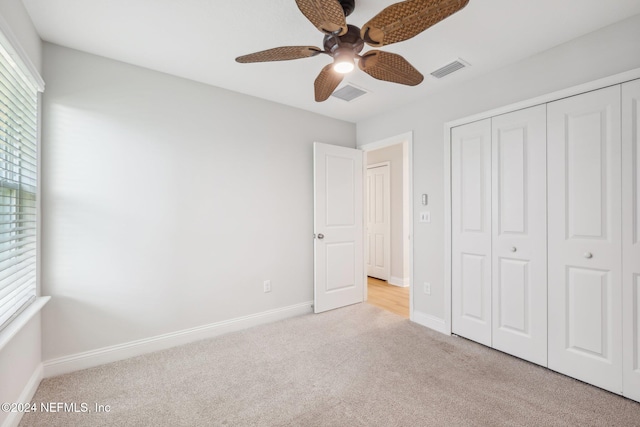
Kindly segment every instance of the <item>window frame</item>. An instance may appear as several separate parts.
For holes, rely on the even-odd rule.
[[[6,203],[9,216],[13,208],[16,220],[25,220],[24,215],[35,215],[35,231],[32,236],[27,237],[33,241],[27,241],[26,245],[35,245],[35,298],[21,307],[0,325],[0,350],[4,347],[11,339],[33,316],[37,314],[50,298],[41,296],[40,287],[40,217],[41,179],[40,175],[41,119],[41,95],[44,90],[45,85],[37,69],[31,61],[28,54],[23,50],[17,38],[4,18],[0,14],[0,45],[7,54],[6,66],[16,71],[25,87],[29,88],[29,93],[35,92],[34,118],[35,122],[32,127],[34,127],[35,137],[33,142],[35,151],[35,165],[30,162],[30,166],[35,167],[35,191],[21,191],[19,182],[15,185],[4,182],[4,191],[10,196],[17,196],[16,206],[23,206],[22,212],[15,212],[16,208],[7,206],[11,203]],[[21,242],[22,238],[16,238],[11,242],[15,248],[11,250],[19,249],[26,242]],[[32,196],[36,200],[28,206],[25,211],[23,202],[29,199],[33,201]],[[5,147],[9,146],[8,142],[2,142]],[[0,178],[6,178],[6,174]],[[6,157],[10,157],[8,153]],[[23,197],[26,193],[27,197]],[[32,194],[31,198],[28,194]]]

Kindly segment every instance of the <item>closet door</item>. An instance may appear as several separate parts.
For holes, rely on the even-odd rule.
[[[542,105],[492,118],[492,228],[493,232],[492,249],[492,302],[493,332],[492,339],[494,348],[544,366],[547,365],[547,255],[546,238],[547,234],[546,173],[546,105]]]
[[[548,276],[549,342],[548,367],[557,371],[617,393],[622,393],[621,195],[620,85],[548,103]]]
[[[458,127],[452,129],[451,163],[452,201],[452,332],[459,335],[489,346],[491,345],[491,120],[487,119]]]
[[[623,185],[623,300],[623,341],[624,345],[623,356],[623,394],[635,400],[640,401],[640,168],[640,79],[622,86],[623,106],[623,116],[622,120],[623,132],[623,163],[622,167]]]

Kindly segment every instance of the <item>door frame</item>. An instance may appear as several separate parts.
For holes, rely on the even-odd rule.
[[[445,257],[444,286],[444,327],[437,330],[447,335],[451,335],[452,311],[452,300],[451,296],[452,286],[452,231],[451,216],[452,212],[451,183],[451,131],[455,127],[500,115],[550,102],[615,85],[635,80],[640,78],[640,67],[631,70],[578,85],[494,109],[444,123],[444,210],[445,232],[444,253]]]
[[[405,274],[408,269],[410,294],[409,309],[410,320],[414,322],[414,306],[413,302],[414,296],[414,271],[413,267],[414,259],[414,248],[413,242],[414,238],[413,229],[414,218],[413,185],[413,131],[401,134],[356,147],[364,152],[364,165],[367,165],[367,152],[392,146],[401,144],[403,149],[403,236],[405,236],[403,248],[403,259]],[[368,297],[367,286],[364,286],[364,300],[366,301]],[[367,168],[364,167],[365,182]],[[366,235],[362,235],[365,242],[366,240]],[[365,274],[365,285],[366,283],[366,272]]]
[[[364,226],[365,230],[365,251],[369,249],[368,244],[367,233],[369,206],[368,200],[369,194],[367,185],[368,179],[368,171],[371,169],[375,169],[383,167],[387,167],[387,181],[384,185],[390,189],[391,162],[386,161],[370,165],[363,164],[365,171],[365,180],[363,186],[363,190],[365,205],[364,211],[365,217],[365,222]],[[384,244],[385,256],[385,260],[388,257],[389,262],[386,262],[385,269],[384,268],[387,282],[389,282],[391,278],[391,220],[390,216],[391,208],[391,203],[390,190],[386,197],[388,201],[384,208],[385,212],[384,213],[387,219],[387,225],[385,228],[385,240]],[[365,275],[368,275],[366,260],[365,256]]]

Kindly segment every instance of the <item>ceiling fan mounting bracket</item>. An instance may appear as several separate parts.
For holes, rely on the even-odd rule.
[[[340,0],[340,3],[344,11],[345,17],[349,16],[354,10],[355,8],[355,0]]]

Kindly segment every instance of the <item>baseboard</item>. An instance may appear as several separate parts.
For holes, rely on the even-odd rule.
[[[31,401],[39,385],[43,378],[43,365],[41,362],[36,368],[34,372],[28,381],[18,399],[15,403],[26,403]],[[1,427],[18,427],[24,413],[22,412],[10,412]]]
[[[448,329],[444,320],[428,314],[415,310],[414,309],[413,316],[413,321],[421,325],[446,335],[450,335],[450,331]]]
[[[387,282],[391,285],[402,287],[406,287],[410,286],[410,279],[408,278],[401,278],[393,276],[390,276]]]
[[[232,319],[211,324],[130,342],[44,361],[44,377],[46,378],[93,367],[181,345],[200,340],[214,337],[228,333],[312,312],[312,302],[303,303]]]

